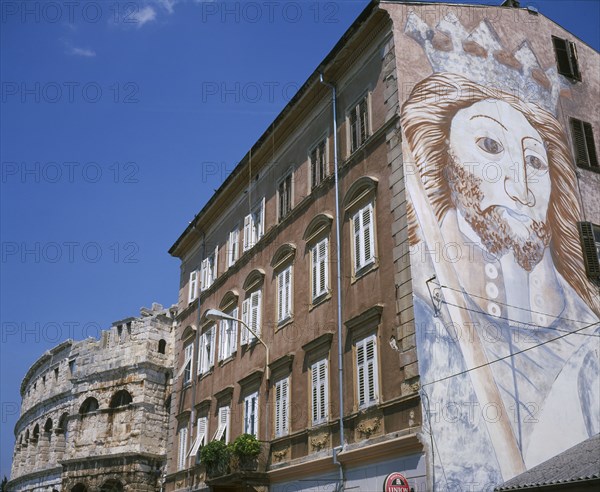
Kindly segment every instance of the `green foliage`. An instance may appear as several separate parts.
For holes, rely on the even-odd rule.
[[[260,453],[261,447],[260,443],[254,435],[250,434],[241,434],[234,441],[231,446],[233,454],[240,458],[253,458],[257,457]]]
[[[208,466],[228,464],[230,457],[230,451],[228,445],[218,439],[210,442],[201,448],[200,455],[201,462],[205,463]]]

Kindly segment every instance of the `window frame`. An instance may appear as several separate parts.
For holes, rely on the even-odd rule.
[[[293,208],[293,194],[294,188],[293,171],[289,170],[285,174],[277,183],[277,212],[278,222],[283,221],[291,212]]]
[[[216,280],[218,275],[218,249],[219,251],[218,244],[215,248],[214,252],[209,255],[202,261],[201,270],[201,291],[204,291],[211,287]]]
[[[258,440],[259,434],[259,393],[257,389],[256,391],[250,393],[244,397],[243,418],[243,423],[244,433],[254,435]],[[254,404],[254,409],[253,413],[248,414],[248,404],[252,405],[252,401]],[[255,427],[253,432],[251,432],[251,426]],[[249,417],[253,417],[252,418],[251,424]]]
[[[310,376],[311,406],[310,404],[312,426],[315,427],[327,423],[329,419],[329,362],[327,356],[316,361],[311,364]],[[324,390],[320,391],[323,386]]]
[[[187,457],[197,456],[200,448],[206,445],[207,436],[208,432],[208,416],[202,416],[198,417],[196,427],[196,436],[192,446],[191,446]],[[196,459],[196,464],[200,460]]]
[[[371,95],[370,91],[366,91],[349,106],[346,110],[347,138],[347,147],[349,151],[350,156],[364,145],[371,135]],[[360,123],[361,110],[360,106],[364,102],[366,106],[365,119],[365,130],[364,137],[361,130],[360,132],[361,125],[357,126],[359,133],[355,134],[353,127],[352,118],[355,113],[358,122]]]
[[[327,135],[318,140],[313,146],[309,148],[308,154],[309,168],[309,188],[311,192],[321,184],[329,175],[329,156],[328,137]],[[320,163],[317,173],[315,170],[315,159]],[[322,147],[321,151],[318,150]]]
[[[274,423],[273,430],[275,438],[282,437],[290,434],[289,424],[290,394],[290,375],[288,375],[276,381],[274,385],[274,392],[275,394],[273,399],[274,403]],[[282,396],[285,392],[285,398]]]
[[[277,310],[276,315],[278,325],[285,323],[293,318],[293,264],[290,263],[281,269],[276,275],[277,292],[276,305]],[[287,282],[285,277],[287,273]]]
[[[198,282],[199,270],[193,270],[190,274],[189,278],[188,287],[188,303],[193,302],[197,298],[198,294]]]
[[[238,321],[224,319],[219,321],[219,361],[223,361],[232,357],[237,351]],[[225,314],[238,319],[238,308],[237,306]]]
[[[574,160],[577,167],[598,172],[600,172],[600,164],[598,160],[598,154],[592,125],[588,122],[570,116],[569,121]]]
[[[372,333],[361,338],[354,340],[353,347],[355,378],[356,405],[359,410],[379,404],[380,395],[379,372],[379,361],[377,337],[377,333]],[[373,389],[372,387],[373,399],[367,397],[371,392],[369,373],[365,374],[363,369],[363,379],[362,386],[360,381],[361,365],[359,359],[359,348],[363,350],[363,365],[367,368],[369,360],[373,360],[371,375],[372,373]],[[368,360],[367,349],[367,345],[370,341],[373,345],[373,357]],[[363,401],[361,404],[361,393],[364,393]]]
[[[578,81],[582,81],[576,44],[567,39],[552,35],[552,43],[554,51],[557,69],[558,73],[572,80]],[[566,58],[562,58],[559,55],[559,51],[563,51]],[[564,66],[564,62],[568,62],[569,67],[568,68]],[[558,47],[559,42],[565,45]]]
[[[314,242],[310,248],[310,264],[311,300],[313,305],[320,299],[330,294],[331,290],[330,283],[330,277],[329,258],[330,254],[329,247],[330,243],[328,235]],[[324,242],[324,254],[320,254],[320,247]],[[317,285],[321,289],[316,289]],[[324,285],[321,285],[321,280]]]
[[[213,324],[201,334],[199,344],[199,352],[197,374],[200,376],[209,372],[214,368],[216,333],[216,325]]]
[[[228,240],[227,263],[228,268],[232,267],[236,262],[239,258],[240,248],[240,231],[239,224],[235,224],[237,225],[229,232]]]
[[[242,304],[242,314],[241,318],[243,322],[252,328],[260,338],[262,329],[262,289],[256,289],[248,293]],[[257,341],[257,338],[244,326],[242,326],[240,336],[240,345],[243,346],[251,344]]]
[[[186,465],[188,453],[187,451],[188,429],[187,424],[179,428],[178,435],[178,453],[177,470],[180,471],[186,469]]]
[[[184,351],[183,374],[183,384],[185,385],[191,383],[192,379],[193,360],[194,354],[194,341],[192,337],[188,342],[184,344],[183,351]],[[189,358],[188,355],[188,350],[189,352]]]
[[[231,407],[228,403],[227,405],[222,405],[218,407],[217,418],[218,416],[217,424],[218,426],[212,440],[221,440],[225,439],[225,444],[229,444],[230,434],[230,427]]]
[[[375,212],[375,201],[372,199],[360,206],[356,208],[350,217],[352,260],[352,269],[354,277],[358,277],[363,273],[373,268],[377,263],[376,217]],[[365,231],[367,230],[364,225],[364,214],[366,210],[370,210],[370,221],[369,228],[370,232],[369,243],[370,254],[368,258],[363,254],[366,250]],[[357,251],[357,239],[356,218],[359,217],[359,233],[360,251]]]
[[[250,213],[245,216],[244,221],[243,241],[242,252],[244,253],[254,247],[263,236],[265,231],[265,197],[264,197],[256,203],[251,210]]]

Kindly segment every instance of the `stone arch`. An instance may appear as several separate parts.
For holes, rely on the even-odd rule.
[[[30,435],[29,429],[27,429],[25,433],[25,444],[28,444],[29,443]]]
[[[226,292],[221,301],[218,307],[222,310],[226,309],[233,304],[237,305],[239,297],[238,291],[234,290],[228,290],[230,291]]]
[[[110,408],[115,409],[121,407],[125,407],[131,403],[132,403],[132,396],[128,391],[123,389],[116,392],[112,397],[110,403]]]
[[[262,284],[264,280],[265,276],[265,271],[261,269],[253,269],[248,275],[245,280],[242,288],[246,291],[252,290],[254,288]]]
[[[39,434],[40,432],[39,428],[39,424],[36,424],[34,427],[32,435],[32,442],[38,442],[39,438]]]
[[[88,489],[85,484],[81,483],[78,483],[70,489],[70,492],[88,492]]]
[[[114,479],[109,479],[101,486],[100,491],[101,492],[123,492],[124,490],[123,484],[118,480]]]
[[[271,262],[271,266],[276,269],[283,264],[288,262],[293,261],[296,253],[296,246],[291,243],[285,243],[279,247],[273,256]]]
[[[89,397],[84,400],[84,401],[80,407],[79,411],[80,415],[84,416],[85,415],[96,411],[99,409],[99,405],[97,399],[93,397]]]
[[[44,426],[44,432],[49,433],[52,431],[53,427],[53,422],[51,418],[48,418],[45,423]]]
[[[58,422],[56,431],[57,433],[61,432],[65,434],[67,433],[67,428],[68,424],[67,419],[68,421],[68,414],[69,413],[65,412],[60,415]]]
[[[165,339],[160,339],[158,343],[158,352],[161,354],[165,354],[166,352],[166,343],[167,343]]]
[[[346,193],[343,200],[343,208],[346,210],[350,209],[362,200],[375,192],[377,188],[378,182],[377,178],[367,176],[363,176],[354,181]]]
[[[196,331],[196,327],[192,325],[188,325],[184,330],[181,336],[181,340],[187,340],[193,336],[195,336],[194,335]]]
[[[303,238],[306,242],[310,242],[319,236],[327,231],[328,232],[331,228],[333,220],[333,215],[326,213],[320,213],[313,218],[310,222],[306,228],[304,233]]]

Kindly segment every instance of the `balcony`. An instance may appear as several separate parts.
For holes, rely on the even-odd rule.
[[[238,487],[242,490],[263,490],[269,483],[266,471],[269,453],[269,443],[260,441],[260,454],[255,458],[245,459],[241,459],[234,455],[230,455],[226,461],[209,465],[206,466],[206,484],[210,486],[213,490],[217,491],[221,488],[227,488],[227,490]]]

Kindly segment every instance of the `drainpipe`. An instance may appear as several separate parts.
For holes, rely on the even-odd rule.
[[[337,303],[338,359],[339,415],[340,447],[333,450],[333,460],[335,464],[339,466],[340,478],[340,482],[338,490],[344,490],[344,473],[343,466],[337,459],[337,455],[344,450],[345,442],[343,417],[344,419],[343,364],[343,333],[342,310],[341,261],[341,232],[339,188],[338,163],[337,124],[337,113],[336,109],[337,93],[335,85],[328,83],[324,81],[323,73],[320,73],[320,82],[324,85],[331,88],[332,92],[332,109],[333,131],[334,161],[335,214],[336,230],[336,252],[337,256],[336,260],[337,276]]]
[[[194,348],[191,367],[192,385],[191,406],[190,419],[188,425],[188,441],[192,443],[194,442],[189,440],[191,440],[193,424],[195,422],[196,414],[195,407],[197,376],[197,365],[199,361],[199,343],[201,327],[200,328],[201,318],[201,307],[200,296],[202,291],[201,278],[197,278],[198,307],[197,312],[197,324],[195,336]],[[201,259],[204,259],[206,249],[205,238],[205,233],[202,231],[202,236]],[[193,228],[200,233],[194,224]],[[188,477],[189,479],[189,472],[190,468],[188,466]],[[195,359],[196,364],[193,363]]]

